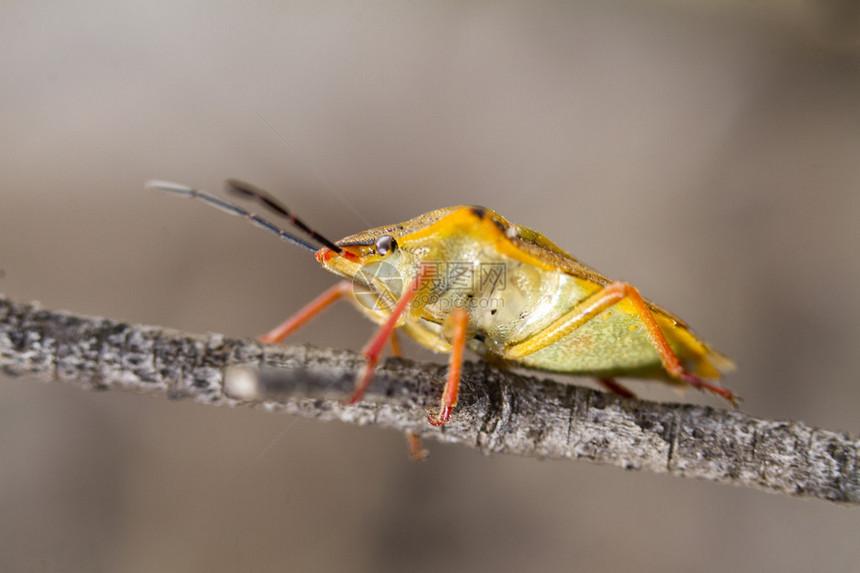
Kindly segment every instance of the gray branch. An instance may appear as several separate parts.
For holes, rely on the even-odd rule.
[[[391,358],[381,364],[363,402],[347,407],[342,402],[350,393],[363,359],[355,353],[299,346],[271,346],[215,334],[190,335],[158,327],[142,326],[37,309],[35,305],[15,303],[0,296],[0,370],[7,375],[25,375],[97,389],[110,389],[192,400],[211,405],[250,406],[312,418],[382,426],[416,433],[425,438],[468,445],[487,453],[503,453],[555,459],[585,459],[632,469],[645,470],[851,504],[860,504],[860,441],[856,436],[813,428],[798,422],[759,420],[742,413],[692,405],[658,403],[625,399],[581,387],[529,377],[477,363],[464,364],[460,400],[450,423],[438,429],[426,423],[425,409],[436,408],[445,378],[445,367]]]

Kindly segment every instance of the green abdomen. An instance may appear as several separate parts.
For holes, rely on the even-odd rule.
[[[606,376],[659,377],[665,376],[660,357],[637,316],[615,309],[609,309],[558,341],[523,358],[520,362],[529,367],[567,373]]]
[[[650,340],[643,324],[628,301],[622,301],[594,318],[561,339],[519,360],[524,366],[558,372],[607,376],[622,375],[640,377],[651,377],[665,375],[659,355]],[[483,312],[477,317],[479,328],[487,333],[487,344],[492,351],[503,354],[505,348],[529,340],[602,287],[598,285],[579,280],[565,273],[540,270],[508,260],[508,279],[504,290],[495,292],[496,309],[493,313]]]

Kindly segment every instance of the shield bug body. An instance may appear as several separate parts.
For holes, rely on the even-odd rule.
[[[358,378],[350,403],[359,401],[371,380],[384,346],[390,341],[398,353],[394,331],[398,328],[424,347],[450,355],[448,379],[438,411],[428,415],[433,426],[446,423],[456,405],[464,347],[482,356],[544,371],[594,376],[616,393],[633,396],[613,379],[617,376],[658,379],[679,386],[694,386],[735,402],[734,393],[706,379],[718,380],[733,364],[695,335],[683,321],[641,297],[632,285],[610,280],[575,259],[537,232],[512,223],[491,210],[470,206],[442,208],[399,224],[380,227],[352,235],[334,243],[314,232],[263,191],[239,181],[228,181],[228,187],[289,218],[320,247],[293,236],[261,218],[209,194],[182,185],[153,181],[148,187],[200,198],[230,213],[239,215],[295,244],[315,252],[316,260],[326,269],[346,279],[329,289],[284,323],[261,338],[263,342],[279,343],[335,300],[350,299],[360,311],[381,326],[363,350],[367,365]]]

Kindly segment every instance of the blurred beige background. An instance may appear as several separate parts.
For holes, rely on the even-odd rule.
[[[860,25],[850,3],[725,2],[704,8],[692,2],[483,3],[313,2],[178,3],[151,1],[122,3],[4,2],[0,19],[0,292],[57,309],[182,329],[250,336],[266,331],[334,281],[304,252],[199,204],[142,190],[148,178],[172,179],[218,192],[224,177],[242,177],[265,187],[333,238],[451,204],[483,204],[546,235],[610,277],[627,280],[686,320],[740,365],[726,383],[744,397],[743,410],[760,417],[800,420],[830,429],[860,432],[857,353],[860,340]],[[672,571],[859,571],[860,513],[828,504],[591,465],[484,456],[468,449],[429,442],[432,457],[424,464],[409,463],[400,434],[72,388],[4,378],[0,382],[0,563],[2,571],[537,571],[554,569]],[[302,331],[295,341],[359,349],[373,329],[357,313],[342,305]],[[678,400],[672,390],[633,382],[630,387],[651,399]],[[687,392],[681,399],[722,406],[719,401]],[[426,360],[428,354],[409,344],[408,355]]]

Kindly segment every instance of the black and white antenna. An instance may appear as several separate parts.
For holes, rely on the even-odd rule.
[[[312,243],[289,233],[279,227],[257,215],[209,193],[184,185],[172,182],[157,180],[151,180],[145,183],[146,188],[168,192],[193,198],[199,198],[208,204],[229,214],[241,217],[255,225],[278,236],[282,239],[295,245],[314,252],[318,250]],[[274,212],[285,217],[295,226],[307,234],[312,240],[340,254],[342,249],[309,227],[294,215],[284,206],[261,189],[249,184],[232,179],[225,182],[228,189],[245,197],[255,199]]]

